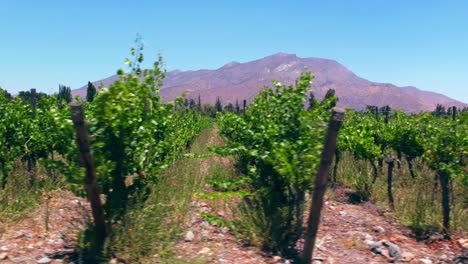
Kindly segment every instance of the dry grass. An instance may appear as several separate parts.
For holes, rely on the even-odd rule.
[[[175,161],[174,166],[167,169],[161,174],[157,185],[151,188],[150,193],[145,202],[130,210],[121,226],[118,226],[111,243],[111,251],[116,252],[117,256],[131,263],[165,263],[183,263],[183,260],[173,258],[173,244],[183,234],[184,224],[190,215],[190,205],[195,195],[203,189],[207,163],[206,158],[188,158],[184,157]],[[208,154],[207,143],[213,141],[214,129],[205,129],[193,143],[190,149],[190,153],[203,154]]]
[[[25,165],[18,161],[16,162],[13,170],[9,176],[6,188],[0,191],[0,231],[5,228],[10,223],[16,222],[27,216],[32,210],[40,205],[43,201],[42,196],[63,187],[64,185],[63,177],[57,176],[54,171],[54,177],[49,177],[48,173],[43,167],[38,166],[37,176],[35,183],[31,188],[29,182],[29,175]]]
[[[423,235],[427,232],[433,232],[441,229],[442,225],[442,213],[440,187],[435,185],[435,173],[425,166],[422,160],[414,160],[414,168],[416,175],[415,180],[411,177],[406,160],[402,161],[401,168],[395,167],[394,172],[393,191],[393,195],[395,199],[395,209],[394,214],[401,223],[410,227],[414,230],[416,235]],[[383,169],[374,185],[371,184],[372,169],[368,162],[354,160],[351,155],[346,154],[340,164],[337,177],[339,182],[341,182],[347,186],[359,191],[363,190],[363,184],[367,182],[371,186],[370,191],[370,199],[378,205],[382,207],[388,207],[387,196],[387,168],[385,164]],[[461,182],[454,179],[452,184],[453,188],[451,215],[451,219],[452,231],[457,232],[468,231],[468,222],[464,221],[468,216],[468,206],[466,195],[466,189]]]

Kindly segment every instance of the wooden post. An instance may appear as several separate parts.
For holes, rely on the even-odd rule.
[[[413,169],[413,165],[412,162],[413,158],[411,157],[406,156],[406,159],[408,164],[408,168],[410,172],[411,177],[414,179],[416,176]]]
[[[310,210],[306,234],[304,246],[302,262],[307,264],[311,263],[315,241],[320,220],[321,212],[323,205],[323,200],[329,179],[329,174],[332,161],[336,146],[337,137],[345,114],[345,110],[341,108],[335,107],[332,110],[332,115],[329,124],[325,140],[325,144],[322,152],[321,159],[317,175],[315,181],[315,185],[313,193],[312,203]]]
[[[388,171],[387,192],[388,198],[391,209],[394,210],[394,201],[392,189],[393,173],[394,164],[395,160],[391,155],[388,155],[385,159],[386,164],[387,162],[388,167]]]
[[[86,168],[86,185],[88,198],[91,204],[93,218],[95,226],[96,238],[101,248],[104,244],[105,239],[108,235],[107,226],[106,227],[104,212],[97,187],[96,180],[96,172],[92,157],[90,150],[90,144],[89,144],[87,127],[85,122],[82,104],[83,103],[74,101],[76,102],[69,103],[72,111],[72,119],[76,134],[76,141],[79,149],[82,166]]]
[[[385,114],[384,119],[384,123],[387,124],[388,124],[389,120],[389,116],[390,112],[389,106],[388,105],[384,107]]]
[[[337,149],[335,149],[335,159],[333,171],[332,178],[332,182],[333,184],[337,183],[337,172],[339,164],[341,157],[341,152]]]
[[[29,175],[29,182],[31,188],[35,183],[36,173],[36,157],[35,153],[30,153],[28,158],[27,159],[27,167]],[[30,98],[31,116],[33,120],[36,118],[36,89],[32,88],[31,90],[30,88]]]
[[[456,106],[452,106],[452,119],[455,120],[456,120],[457,114],[457,110]]]
[[[33,88],[31,89],[30,90],[30,100],[32,115],[32,119],[35,119],[36,113],[36,90],[37,89]]]
[[[441,187],[442,193],[442,202],[443,224],[443,228],[444,238],[446,239],[450,239],[450,194],[449,181],[450,181],[448,173],[446,172],[442,169],[438,169],[437,172],[439,179]]]
[[[44,211],[45,216],[44,221],[45,221],[44,226],[45,224],[45,232],[48,232],[49,230],[49,203],[52,196],[45,194],[43,197],[45,201],[45,213]]]

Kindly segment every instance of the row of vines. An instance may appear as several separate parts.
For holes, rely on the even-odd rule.
[[[391,114],[387,112],[380,116],[374,111],[369,111],[362,113],[349,112],[345,120],[337,146],[335,167],[338,164],[343,153],[348,151],[357,160],[365,160],[371,164],[373,173],[370,184],[375,183],[378,175],[385,175],[382,173],[383,163],[387,164],[387,193],[389,206],[394,209],[394,199],[392,191],[392,183],[393,169],[405,163],[413,181],[417,176],[421,177],[415,169],[413,164],[415,160],[420,160],[422,165],[430,169],[434,174],[434,193],[440,188],[443,217],[443,233],[446,238],[450,237],[450,212],[453,182],[466,187],[468,183],[467,162],[468,140],[468,114],[464,112],[456,113],[456,109],[450,118],[442,118],[429,113],[423,113],[415,115],[408,115],[400,111],[396,111]],[[362,187],[363,197],[368,197],[370,189],[369,183],[365,181]],[[336,180],[336,169],[334,171],[331,179]]]
[[[260,210],[262,215],[254,224],[261,230],[262,245],[290,256],[298,255],[295,245],[303,234],[303,213],[307,194],[313,191],[313,182],[319,163],[325,134],[332,107],[336,104],[337,98],[332,92],[321,103],[308,95],[312,78],[311,73],[304,73],[293,86],[285,86],[274,81],[274,88],[266,88],[256,96],[243,115],[228,113],[217,115],[221,133],[227,141],[227,146],[216,149],[217,153],[224,155],[233,155],[237,157],[242,178],[232,189],[248,191],[245,201],[250,210]],[[337,144],[334,167],[330,176],[330,181],[337,181],[337,169],[344,155],[352,156],[356,160],[364,160],[371,164],[372,172],[363,183],[362,193],[364,198],[378,177],[387,176],[389,204],[392,208],[394,201],[392,194],[392,174],[394,166],[399,166],[402,159],[406,159],[412,178],[420,177],[413,167],[414,160],[421,159],[424,165],[434,171],[437,177],[435,181],[439,184],[443,209],[443,234],[448,238],[450,234],[450,203],[451,181],[457,178],[457,184],[468,185],[466,160],[468,148],[468,113],[453,114],[454,119],[437,117],[430,113],[411,115],[385,107],[381,114],[377,111],[347,111]],[[388,164],[388,173],[382,172],[383,164]]]
[[[140,203],[148,193],[151,187],[158,183],[159,172],[170,165],[175,159],[183,153],[194,138],[204,128],[208,127],[211,121],[198,112],[185,109],[181,98],[169,103],[163,103],[158,90],[165,72],[161,70],[161,60],[157,61],[152,70],[141,70],[140,65],[143,60],[141,53],[142,45],[131,51],[135,59],[127,61],[131,69],[129,73],[119,70],[120,79],[108,87],[103,88],[85,101],[78,97],[74,99],[82,102],[88,130],[89,139],[96,171],[98,191],[106,198],[104,208],[111,237],[113,224],[120,222],[128,209],[137,199]],[[86,191],[85,184],[85,172],[80,163],[80,153],[75,142],[75,135],[70,108],[67,103],[72,99],[61,94],[48,97],[32,95],[29,101],[19,97],[11,98],[5,93],[0,93],[0,191],[13,183],[15,164],[28,168],[29,185],[32,189],[42,178],[57,175],[64,176],[67,186],[77,193],[84,195]],[[38,172],[38,168],[55,172],[48,175]],[[90,230],[90,241],[96,240],[92,236],[96,231]],[[99,254],[100,248],[92,254]]]

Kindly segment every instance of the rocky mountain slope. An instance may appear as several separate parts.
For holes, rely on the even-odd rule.
[[[188,98],[196,98],[200,95],[202,101],[213,103],[219,95],[224,103],[246,100],[250,101],[264,86],[271,86],[271,80],[277,80],[284,84],[293,84],[297,77],[305,70],[314,72],[315,77],[312,88],[316,97],[322,98],[329,88],[335,89],[340,100],[338,105],[356,109],[362,109],[369,105],[388,105],[411,112],[428,111],[433,110],[438,103],[448,106],[454,105],[460,107],[468,106],[467,104],[455,100],[441,94],[421,90],[415,87],[398,87],[392,84],[371,82],[358,76],[342,65],[335,61],[321,58],[300,58],[292,54],[278,53],[258,60],[244,63],[231,62],[218,69],[213,70],[181,71],[177,70],[169,72],[164,80],[164,85],[161,90],[161,94],[165,100],[172,100],[186,91]],[[115,75],[102,80],[95,81],[96,86],[102,85],[107,86],[119,78]],[[76,95],[86,95],[86,86],[72,92]]]

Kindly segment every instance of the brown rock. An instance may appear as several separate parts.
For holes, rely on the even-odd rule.
[[[430,259],[426,258],[419,258],[421,259],[417,259],[410,262],[410,264],[431,264],[433,263]]]
[[[186,242],[190,242],[193,241],[194,237],[195,237],[193,232],[192,231],[188,231],[185,236],[185,240]]]
[[[17,239],[22,238],[25,234],[21,231],[19,233],[18,231],[15,235],[14,237],[13,235],[13,239]]]
[[[210,253],[211,251],[209,248],[205,247],[196,254],[201,255],[205,255]]]
[[[410,262],[411,261],[415,258],[414,254],[413,254],[410,252],[404,252],[401,257],[402,261],[406,262]]]
[[[460,246],[466,249],[468,249],[468,239],[464,238],[462,238],[456,241],[460,244]]]
[[[4,252],[5,253],[1,253],[0,256],[0,260],[4,260],[8,258],[8,253]]]
[[[374,226],[372,230],[379,235],[383,234],[385,233],[385,229],[383,227],[379,226]]]
[[[41,259],[37,261],[37,264],[49,264],[53,261],[51,259],[47,257],[45,257],[41,258]]]

